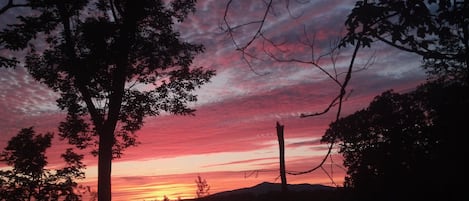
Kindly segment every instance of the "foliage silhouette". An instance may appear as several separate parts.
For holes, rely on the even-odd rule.
[[[451,163],[458,163],[465,158],[468,128],[463,116],[467,115],[469,111],[469,101],[468,86],[457,82],[449,82],[435,81],[418,87],[416,91],[404,94],[398,94],[391,91],[387,91],[376,97],[367,108],[356,112],[331,124],[322,139],[323,143],[334,141],[339,143],[340,151],[344,157],[344,164],[348,169],[344,186],[353,188],[357,200],[412,200],[416,197],[420,200],[462,200],[464,190],[458,184],[460,179],[467,180],[467,173],[463,165],[455,165]]]
[[[378,40],[404,51],[415,53],[422,56],[425,63],[424,67],[431,76],[442,77],[447,77],[451,79],[458,79],[468,82],[469,66],[469,20],[468,22],[469,4],[467,1],[434,0],[416,1],[399,1],[377,0],[369,1],[365,0],[356,2],[355,6],[346,21],[347,33],[343,40],[342,45],[352,44],[353,45],[360,41],[363,47],[370,47],[373,42]]]
[[[57,101],[59,107],[67,112],[66,120],[59,125],[60,136],[79,148],[98,147],[92,152],[98,155],[98,196],[100,201],[111,201],[111,160],[115,157],[120,157],[124,149],[137,144],[134,132],[142,128],[145,116],[155,116],[163,112],[184,115],[192,115],[194,110],[188,107],[188,103],[196,101],[197,97],[192,92],[205,83],[214,75],[214,71],[205,69],[201,67],[191,68],[193,57],[204,50],[203,46],[183,41],[174,27],[175,23],[183,22],[190,13],[195,11],[195,0],[156,1],[152,0],[133,1],[73,0],[58,1],[28,0],[20,4],[13,4],[11,0],[1,11],[18,8],[26,9],[31,12],[18,11],[17,19],[0,31],[1,46],[11,51],[26,50],[25,66],[34,78],[59,93],[60,97]],[[2,61],[1,66],[10,64]]]
[[[0,170],[0,200],[61,200],[70,201],[81,200],[81,196],[77,192],[78,185],[75,180],[84,178],[85,176],[82,170],[86,167],[81,162],[83,156],[75,153],[69,148],[62,156],[67,165],[63,168],[54,170],[45,168],[47,164],[46,149],[50,147],[53,136],[51,133],[41,134],[36,134],[33,128],[24,128],[15,136],[9,141],[7,146],[1,154],[0,161],[5,162],[7,165],[12,166],[12,170]]]

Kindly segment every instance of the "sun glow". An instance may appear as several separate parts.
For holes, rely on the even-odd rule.
[[[169,183],[165,184],[157,183],[148,183],[141,185],[136,185],[131,182],[127,185],[123,184],[116,189],[112,189],[124,194],[129,194],[125,199],[134,200],[162,200],[165,196],[171,200],[177,200],[178,198],[185,199],[190,198],[194,198],[195,186],[192,184],[173,184]]]

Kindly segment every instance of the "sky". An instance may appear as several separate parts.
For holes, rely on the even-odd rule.
[[[287,11],[285,1],[277,1],[264,26],[263,33],[281,46],[281,52],[261,41],[251,44],[252,52],[258,60],[250,60],[250,67],[242,58],[228,35],[222,30],[224,11],[227,0],[206,0],[197,2],[196,13],[185,22],[177,26],[186,41],[200,43],[205,46],[205,52],[195,57],[194,66],[202,66],[216,70],[217,74],[210,82],[196,91],[199,101],[191,106],[196,109],[195,116],[180,116],[164,115],[146,118],[144,127],[137,132],[139,145],[125,150],[123,157],[112,162],[112,184],[113,200],[146,200],[161,199],[165,195],[171,198],[194,198],[196,189],[195,180],[199,175],[209,183],[211,193],[253,186],[262,182],[279,182],[278,147],[275,125],[277,121],[285,127],[286,165],[287,171],[303,171],[318,165],[327,151],[327,144],[321,144],[319,140],[335,117],[337,108],[321,116],[301,118],[299,114],[321,112],[337,94],[339,89],[332,80],[312,65],[286,62],[277,62],[262,53],[263,48],[282,58],[311,59],[312,51],[304,42],[314,38],[314,54],[315,58],[329,50],[332,42],[344,33],[344,22],[355,2],[350,0],[328,0],[290,1]],[[345,116],[365,107],[377,95],[390,88],[397,92],[407,92],[426,80],[419,56],[399,51],[376,41],[372,48],[360,50],[350,84],[347,90],[351,92],[344,104],[341,116]],[[58,124],[66,115],[56,107],[55,99],[59,96],[32,78],[25,69],[20,66],[13,69],[0,69],[0,149],[4,148],[10,138],[22,128],[33,126],[38,133],[56,132]],[[305,183],[331,185],[341,185],[345,174],[340,155],[335,152],[324,165],[332,180],[321,170],[298,176],[287,175],[288,183]],[[266,5],[260,1],[234,0],[227,18],[234,25],[260,18]],[[348,66],[352,52],[350,48],[344,48],[332,63],[331,57],[324,56],[317,62],[327,71],[332,73],[337,70],[339,79],[343,80],[343,72]],[[97,158],[85,152],[86,178],[79,183],[95,188],[97,177]],[[49,157],[49,167],[59,167],[61,162],[58,156],[69,146],[56,136],[53,146],[47,153]],[[234,34],[237,43],[247,42],[255,31],[254,26],[237,30]],[[4,24],[7,18],[2,18],[0,22]]]

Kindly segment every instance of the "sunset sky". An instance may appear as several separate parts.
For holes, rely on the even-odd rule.
[[[113,201],[162,199],[164,194],[171,198],[194,198],[196,189],[194,181],[198,175],[206,179],[211,188],[210,193],[252,186],[262,182],[278,182],[278,147],[275,126],[277,121],[285,126],[287,171],[302,171],[317,165],[327,151],[327,145],[318,142],[335,115],[335,109],[320,117],[299,118],[301,113],[318,112],[323,110],[338,93],[338,87],[314,66],[291,63],[277,63],[259,53],[262,60],[253,61],[252,69],[242,60],[229,37],[221,29],[226,0],[198,0],[196,13],[178,27],[185,40],[204,44],[207,51],[196,58],[193,66],[202,66],[216,70],[217,74],[211,82],[197,91],[199,101],[192,106],[197,110],[194,116],[176,116],[164,115],[145,119],[145,126],[137,134],[140,145],[126,150],[122,158],[113,161],[112,178]],[[330,49],[330,43],[344,32],[344,21],[356,1],[346,0],[313,0],[301,4],[290,1],[290,12],[285,10],[285,3],[275,4],[275,15],[270,15],[263,31],[278,42],[284,42],[285,55],[291,58],[307,58],[311,56],[311,50],[300,42],[315,35],[315,54],[319,55]],[[22,128],[33,126],[37,132],[56,132],[58,124],[66,115],[56,107],[55,100],[58,96],[46,87],[35,81],[23,67],[12,69],[0,69],[0,150],[4,148],[10,138]],[[409,91],[425,80],[419,56],[402,52],[377,42],[371,49],[361,50],[355,67],[359,69],[372,57],[372,64],[367,69],[354,72],[348,91],[354,90],[344,104],[343,116],[367,106],[373,97],[386,90],[393,89],[398,92]],[[265,6],[263,1],[238,0],[234,2],[228,19],[234,24],[258,18]],[[322,170],[309,174],[287,177],[288,183],[304,183],[334,185]],[[339,154],[334,156],[324,166],[332,175],[336,184],[342,185],[344,172]],[[87,178],[80,183],[95,187],[97,178],[97,158],[87,154],[85,158]],[[68,146],[56,136],[53,146],[48,152],[51,168],[60,164],[59,156]],[[334,66],[339,72],[343,72],[350,61],[351,49],[343,49]],[[247,40],[253,32],[248,28],[235,33],[240,42]],[[330,57],[325,57],[319,63],[330,72],[334,72]],[[253,43],[258,53],[262,52],[262,43]],[[1,16],[0,25],[4,25],[9,20]],[[343,79],[343,74],[338,77]]]

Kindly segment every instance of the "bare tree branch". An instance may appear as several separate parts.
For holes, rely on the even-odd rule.
[[[355,47],[349,66],[347,73],[347,74],[341,87],[339,95],[334,100],[338,99],[338,110],[336,114],[336,119],[337,121],[340,117],[342,106],[343,100],[346,93],[346,88],[351,78],[352,71],[357,53],[360,47],[360,41],[358,41]],[[331,143],[328,148],[328,150],[325,156],[318,165],[310,169],[305,171],[295,172],[291,171],[287,172],[287,174],[294,175],[299,175],[309,173],[314,171],[322,167],[327,159],[327,157],[331,154],[334,144],[335,143]],[[302,115],[302,117],[312,116],[314,115]],[[325,110],[329,110],[332,104],[331,103],[327,109]]]
[[[352,76],[352,73],[367,69],[373,62],[374,56],[370,57],[366,63],[360,68],[355,67],[355,61],[359,49],[362,44],[358,41],[355,45],[349,64],[345,71],[341,72],[338,70],[336,65],[340,54],[339,48],[343,41],[339,39],[331,41],[329,47],[328,51],[317,52],[316,35],[313,31],[312,37],[308,32],[305,25],[303,25],[303,37],[298,40],[298,43],[303,45],[309,49],[309,58],[290,56],[288,50],[283,49],[286,41],[278,42],[278,39],[269,38],[265,30],[267,22],[271,18],[267,18],[268,14],[274,12],[273,6],[274,4],[273,0],[263,0],[266,6],[258,19],[253,19],[252,21],[240,23],[232,25],[229,18],[229,13],[234,0],[229,0],[226,5],[223,20],[224,26],[224,30],[231,39],[235,47],[236,51],[240,52],[242,59],[253,72],[257,75],[262,75],[254,70],[252,60],[262,60],[262,56],[266,57],[277,63],[290,63],[310,66],[316,69],[326,77],[335,83],[338,87],[338,93],[332,98],[326,107],[322,111],[305,113],[300,114],[300,118],[312,117],[325,114],[335,107],[337,107],[335,120],[338,120],[341,114],[343,103],[348,97],[352,91],[347,92],[347,87]],[[324,171],[334,185],[332,166],[331,167],[331,173],[327,172],[323,167],[326,161],[330,157],[335,143],[328,144],[327,152],[322,159],[320,163],[309,169],[304,171],[286,171],[290,175],[300,175],[310,173],[320,168]],[[245,40],[236,38],[235,32],[248,26],[256,26],[253,30],[252,36]],[[290,17],[294,20],[302,16],[295,16],[292,11],[290,5],[290,0],[285,0],[285,6]],[[262,46],[262,50],[261,55],[256,55],[252,53],[253,46],[257,42],[261,42]],[[320,61],[326,57],[330,57],[330,66],[323,66]],[[250,172],[248,176],[257,175],[261,170]],[[296,1],[299,3],[307,3],[303,1]],[[331,158],[331,164],[333,163]]]
[[[266,2],[267,6],[265,11],[261,19],[259,20],[253,21],[243,24],[235,26],[232,26],[229,22],[228,17],[228,13],[230,9],[231,3],[232,5],[233,0],[229,0],[226,5],[223,19],[224,23],[226,26],[226,31],[230,36],[232,40],[234,45],[235,45],[237,50],[243,51],[253,43],[259,36],[262,32],[267,16],[269,12],[272,7],[272,4],[273,0],[268,0],[270,1]],[[234,30],[250,24],[259,24],[259,25],[254,35],[245,45],[240,45],[237,43],[233,34],[236,31]]]

